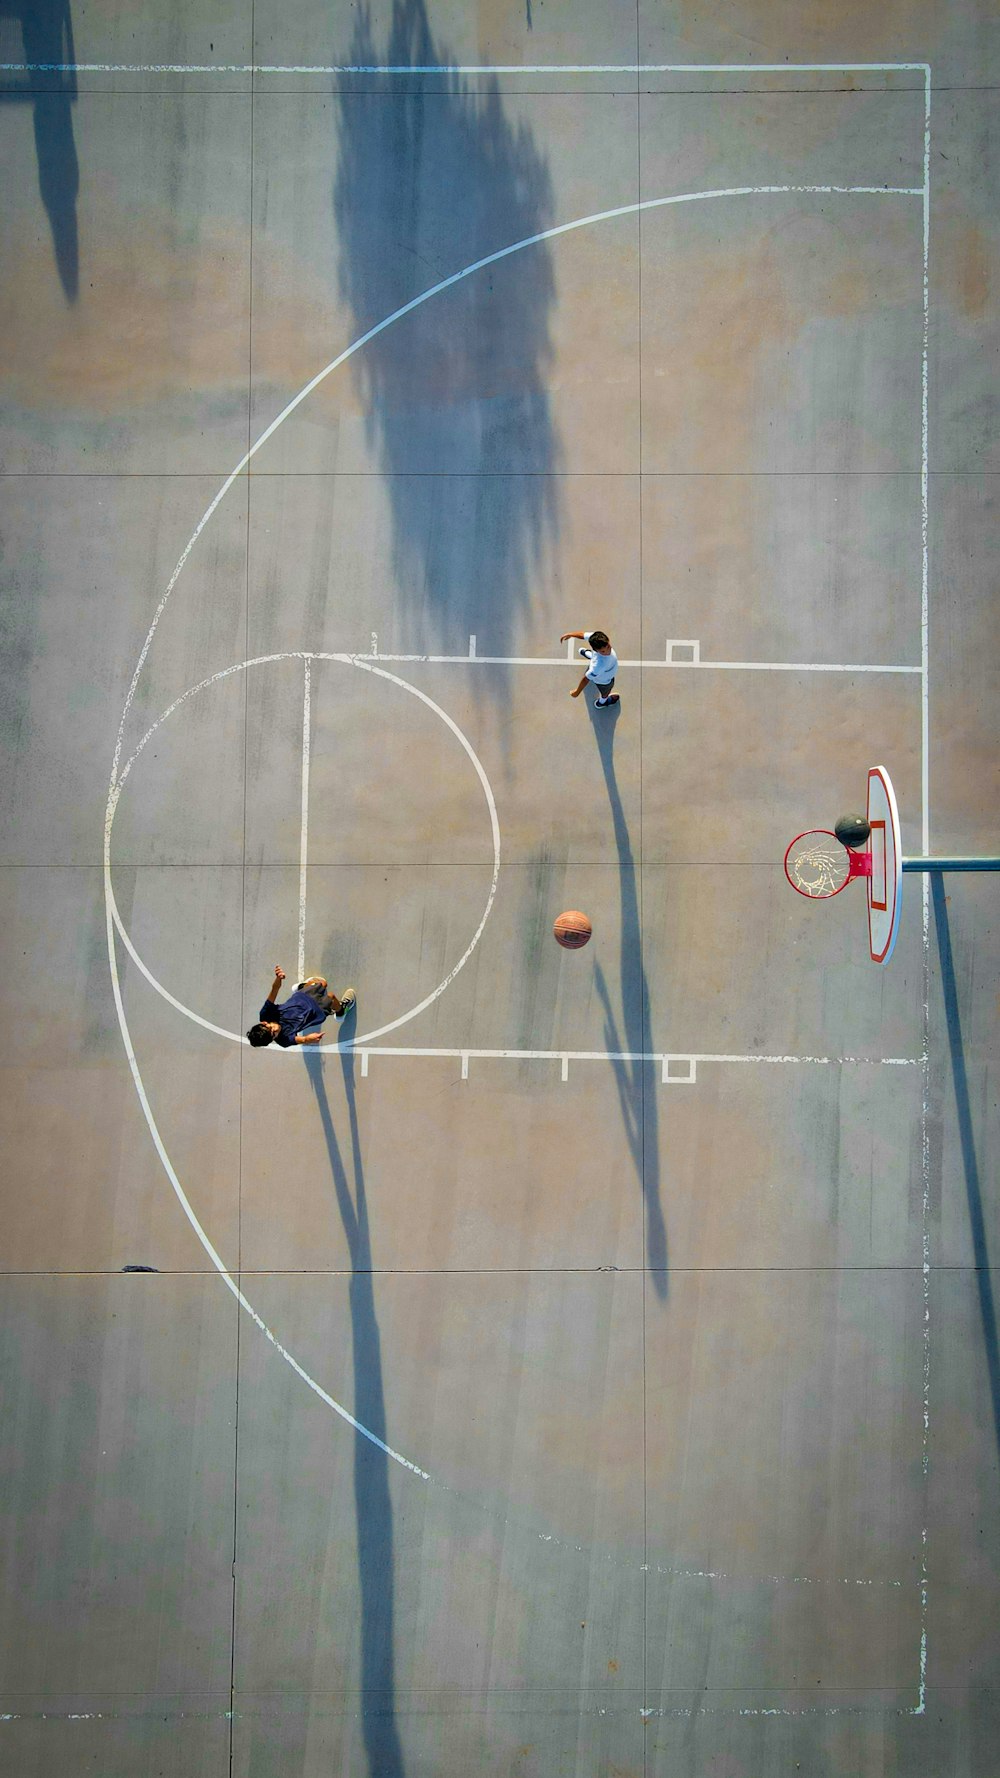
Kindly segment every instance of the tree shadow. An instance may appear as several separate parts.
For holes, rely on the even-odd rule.
[[[354,1436],[354,1485],[361,1608],[362,1725],[370,1778],[406,1778],[395,1708],[393,1519],[387,1455],[357,1430]],[[324,1079],[322,1055],[314,1051],[305,1055],[305,1064],[316,1099],[352,1268],[350,1293],[354,1381],[353,1414],[383,1442],[388,1442],[379,1330],[375,1305],[371,1248],[355,1093],[353,1051],[340,1053],[349,1124],[353,1197],[334,1125]]]
[[[516,648],[502,645],[530,606],[533,581],[559,530],[558,446],[547,386],[555,287],[550,245],[542,242],[462,280],[379,335],[350,361],[364,410],[368,441],[380,461],[391,509],[393,565],[407,635],[416,646],[464,654],[475,632],[481,653],[512,654]],[[356,338],[422,292],[486,255],[546,229],[553,217],[549,171],[526,124],[509,121],[494,77],[477,92],[458,74],[445,73],[430,91],[388,74],[338,79],[337,166],[333,195],[339,255],[339,287]],[[360,8],[346,60],[355,66],[448,64],[451,53],[432,33],[424,0],[394,0],[386,44],[376,49],[369,8]],[[488,676],[494,695],[506,694],[506,674],[500,669]]]
[[[620,966],[624,1030],[619,1029],[611,1004],[606,978],[599,963],[595,968],[595,983],[604,1011],[606,1042],[609,1050],[648,1054],[653,1050],[648,980],[644,964],[636,866],[614,766],[614,740],[622,705],[607,711],[595,711],[588,697],[588,709],[611,808],[619,866],[620,902]],[[613,1060],[613,1064],[626,1138],[642,1191],[646,1226],[646,1260],[657,1295],[664,1300],[668,1292],[668,1258],[666,1230],[661,1201],[658,1124],[658,1084],[655,1062]]]
[[[75,53],[69,0],[0,0],[0,27],[6,18],[20,26],[25,72],[0,76],[0,98],[31,99],[40,194],[49,220],[58,272],[65,297],[75,303],[79,288],[79,248],[76,204],[79,190],[79,168],[70,111],[78,93],[75,72],[62,73],[51,66],[73,64]],[[0,58],[6,62],[19,61],[15,47]],[[0,29],[0,45],[8,46],[10,33]],[[51,71],[41,71],[38,64],[49,65]]]
[[[969,1213],[980,1311],[996,1442],[1000,1451],[1000,1353],[978,1161],[976,1151],[944,883],[940,872],[931,874],[931,884],[946,1023],[955,1096],[956,1112]]]

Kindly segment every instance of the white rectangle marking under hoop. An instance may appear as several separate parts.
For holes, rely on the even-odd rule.
[[[661,1084],[696,1084],[697,1076],[697,1065],[696,1058],[692,1056],[664,1056],[662,1064],[661,1079]],[[683,1065],[686,1071],[682,1073],[673,1072],[675,1066]]]
[[[668,639],[666,658],[671,665],[700,665],[700,641],[695,639]],[[678,656],[676,650],[690,651],[690,653]]]

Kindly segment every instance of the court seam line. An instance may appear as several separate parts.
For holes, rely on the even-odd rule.
[[[305,938],[308,864],[309,790],[311,734],[311,658],[306,656],[304,664],[300,830],[299,887],[297,967],[297,980],[302,981],[305,975]]]
[[[239,1532],[240,1421],[243,1323],[238,1300],[234,1305],[236,1320],[234,1386],[234,1448],[231,1601],[230,1624],[228,1767],[232,1778],[234,1742],[233,1714],[236,1696],[237,1614],[237,1567],[240,1555]],[[248,144],[250,150],[247,243],[247,365],[248,385],[246,399],[245,436],[247,447],[252,441],[253,408],[254,178],[255,95],[250,93]],[[245,858],[247,841],[249,720],[246,680],[242,684],[242,755],[243,777],[241,854],[245,864],[240,877],[240,966],[241,994],[245,998],[247,910]],[[236,1251],[236,1277],[242,1289],[244,1148],[244,1098],[246,1058],[242,1051],[239,1058],[238,1091],[239,1123],[237,1148],[238,1164]],[[252,491],[248,477],[245,493],[244,563],[243,587],[244,607],[243,622],[245,652],[248,652],[251,566]],[[256,0],[251,0],[251,17]]]
[[[922,1431],[921,1460],[925,1515],[921,1535],[921,1588],[917,1715],[926,1712],[927,1692],[929,1575],[928,1558],[929,1528],[929,1457],[931,1357],[930,1336],[930,1010],[930,879],[925,873],[922,878],[922,976],[923,998],[921,1042],[921,1231],[923,1310],[921,1379],[922,1401]],[[924,857],[929,854],[929,488],[929,273],[931,74],[929,63],[925,68],[922,225],[923,269],[923,320],[921,366],[921,824]]]
[[[641,1071],[639,1083],[640,1117],[640,1173],[636,1212],[643,1260],[641,1290],[642,1527],[643,1574],[642,1585],[642,1706],[649,1695],[649,1568],[647,1345],[648,1307],[648,1221],[646,1158],[646,1070]],[[643,385],[643,219],[640,211],[637,220],[636,282],[637,308],[637,431],[638,577],[639,637],[644,633],[644,578]],[[633,869],[633,886],[637,901],[640,940],[638,961],[640,994],[646,1001],[646,983],[642,955],[642,934],[644,767],[644,682],[640,675],[637,688],[639,712],[638,754],[639,758],[638,797],[638,873]],[[642,199],[642,109],[641,76],[636,76],[636,197]],[[623,892],[620,849],[616,842],[619,859],[619,934],[622,930]],[[614,779],[614,731],[608,737],[609,754],[606,768]],[[636,45],[637,63],[640,51],[640,0],[636,0]],[[649,1747],[643,1738],[643,1778],[648,1778]],[[561,1060],[561,1081],[568,1082],[568,1060]],[[640,1018],[644,1029],[648,1007],[640,1007]],[[600,755],[600,737],[594,735]]]

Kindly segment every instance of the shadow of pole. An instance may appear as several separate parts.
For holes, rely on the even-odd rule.
[[[970,1220],[979,1304],[988,1374],[996,1444],[1000,1451],[1000,1354],[978,1162],[976,1152],[944,883],[939,873],[931,873],[931,887],[959,1135]]]
[[[362,1725],[370,1778],[406,1778],[395,1713],[393,1521],[387,1455],[357,1431],[354,1444],[354,1484],[361,1610],[361,1647]],[[337,1202],[347,1240],[352,1269],[349,1295],[352,1330],[355,1416],[384,1442],[387,1435],[380,1338],[375,1306],[371,1250],[355,1093],[353,1051],[341,1055],[349,1123],[353,1200],[330,1109],[320,1053],[306,1054],[305,1063],[319,1111]]]
[[[79,288],[79,248],[76,204],[79,190],[79,170],[70,109],[77,96],[76,73],[61,73],[56,70],[76,61],[69,0],[0,0],[0,16],[13,17],[20,25],[27,79],[0,85],[0,98],[32,98],[34,132],[40,194],[49,220],[58,272],[68,302],[76,302]],[[42,72],[39,65],[47,65],[51,72]]]
[[[596,712],[588,696],[587,704],[610,804],[619,865],[620,903],[620,974],[622,986],[624,1032],[619,1030],[611,1005],[606,978],[599,963],[595,968],[595,984],[604,1009],[606,1042],[610,1051],[649,1053],[653,1049],[648,982],[644,965],[636,867],[614,767],[614,737],[622,706]],[[643,1196],[646,1226],[646,1260],[657,1295],[664,1300],[668,1293],[666,1228],[662,1210],[659,1160],[658,1091],[655,1063],[617,1060],[613,1063],[626,1137]]]
[[[559,452],[548,387],[555,280],[550,245],[545,241],[463,280],[387,329],[351,361],[364,412],[367,441],[378,457],[391,516],[394,579],[409,645],[424,644],[465,652],[470,633],[513,638],[519,617],[527,615],[541,559],[559,536]],[[356,338],[407,302],[488,253],[541,232],[554,220],[550,173],[526,122],[510,121],[494,77],[474,85],[448,71],[423,84],[386,75],[342,76],[337,87],[337,156],[333,195],[340,293]],[[359,8],[347,60],[352,66],[446,66],[453,60],[447,45],[434,37],[424,0],[394,0],[385,43],[376,44],[368,7]],[[506,669],[490,672],[489,689],[499,699],[506,695]],[[492,652],[516,653],[513,643]]]

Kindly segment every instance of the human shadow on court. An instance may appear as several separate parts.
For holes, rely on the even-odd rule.
[[[515,655],[518,620],[526,618],[539,569],[559,532],[559,450],[548,390],[555,285],[550,244],[544,240],[457,282],[384,330],[349,361],[364,409],[367,438],[382,468],[391,515],[393,564],[401,616],[400,641],[435,652],[467,654],[470,634],[476,634],[479,654]],[[351,338],[357,338],[409,301],[492,252],[539,233],[553,222],[552,180],[528,123],[509,118],[495,78],[479,80],[480,90],[450,71],[422,82],[392,75],[341,76],[338,83],[337,166],[333,194],[339,261],[339,294],[349,310]],[[432,31],[424,0],[394,0],[387,40],[376,45],[369,10],[361,7],[345,61],[355,66],[448,65],[453,53]],[[497,697],[507,693],[506,670],[497,669],[480,680]]]
[[[371,1778],[406,1778],[395,1713],[393,1520],[387,1454],[359,1431],[354,1432],[354,1485],[361,1608],[361,1701],[363,1734]],[[348,1116],[353,1198],[327,1095],[322,1054],[306,1054],[305,1065],[315,1094],[352,1268],[349,1295],[352,1333],[354,1384],[353,1412],[359,1423],[386,1443],[386,1418],[379,1329],[376,1313],[371,1249],[355,1092],[353,1051],[344,1051],[340,1056]]]
[[[970,1221],[979,1305],[991,1400],[995,1440],[1000,1450],[1000,1353],[978,1161],[975,1144],[969,1090],[954,968],[945,888],[940,872],[931,875],[931,888],[959,1136]]]
[[[606,979],[600,963],[595,966],[595,984],[605,1012],[605,1038],[609,1051],[649,1055],[653,1048],[648,980],[644,964],[636,866],[614,766],[615,733],[622,707],[618,705],[609,711],[596,711],[588,698],[588,708],[611,809],[619,866],[620,904],[620,977],[622,985],[623,1029],[619,1028],[612,1006]],[[661,1201],[658,1125],[658,1083],[655,1062],[613,1060],[613,1066],[626,1136],[643,1195],[646,1230],[646,1260],[657,1295],[665,1300],[668,1291],[666,1230]]]
[[[65,296],[70,303],[77,300],[79,285],[79,255],[77,209],[79,169],[70,108],[77,98],[76,73],[59,71],[76,60],[69,0],[0,0],[0,52],[0,62],[20,64],[22,46],[24,67],[0,76],[0,99],[31,99],[40,195],[49,220],[57,268]],[[16,43],[18,26],[22,44]]]

